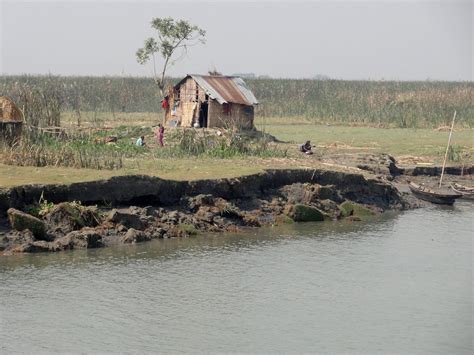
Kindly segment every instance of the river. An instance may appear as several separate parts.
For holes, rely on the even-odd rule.
[[[0,352],[49,353],[53,351],[78,353],[117,352],[133,353],[156,352],[242,352],[327,353],[468,354],[472,352],[473,323],[472,272],[474,203],[459,202],[453,207],[434,206],[400,213],[387,213],[365,222],[332,222],[300,224],[255,230],[250,233],[203,236],[186,239],[159,240],[134,246],[119,246],[111,248],[50,254],[15,255],[0,258]]]

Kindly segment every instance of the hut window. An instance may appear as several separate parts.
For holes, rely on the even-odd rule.
[[[231,107],[230,104],[226,103],[224,103],[223,106],[223,113],[227,115],[230,115],[231,111]]]

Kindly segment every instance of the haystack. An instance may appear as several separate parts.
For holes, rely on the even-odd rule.
[[[0,96],[0,121],[3,122],[23,122],[23,116],[21,112],[17,107],[13,101],[8,97]]]
[[[5,141],[10,144],[14,142],[21,134],[23,126],[23,117],[22,113],[11,99],[7,97],[0,97],[0,140]]]

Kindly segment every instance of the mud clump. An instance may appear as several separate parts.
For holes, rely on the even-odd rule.
[[[131,208],[128,210],[121,210],[113,209],[109,214],[106,219],[108,221],[117,224],[121,224],[127,228],[142,229],[146,226],[146,220],[141,218],[141,212],[135,209]]]
[[[130,228],[121,239],[121,242],[127,244],[133,244],[151,240],[150,236],[145,233],[145,232],[131,228]]]
[[[348,201],[346,201],[339,206],[342,212],[342,216],[345,217],[358,217],[358,218],[371,216],[375,214],[376,213],[372,210],[364,206]]]
[[[403,173],[403,169],[397,167],[395,158],[388,154],[380,153],[382,154],[364,154],[359,156],[356,161],[357,162],[356,167],[360,169],[369,171],[377,175],[381,175],[386,177],[391,180],[395,177]]]
[[[103,246],[102,235],[95,230],[91,228],[85,228],[80,231],[73,231],[69,233],[65,237],[57,238],[51,245],[52,251],[58,251],[70,249],[78,249],[95,248],[99,248]]]
[[[77,202],[63,202],[53,206],[44,216],[44,220],[51,229],[49,233],[57,234],[59,233],[64,235],[72,231],[78,230],[84,227],[94,227],[98,225],[102,222],[102,215],[98,208],[94,206],[83,206]]]
[[[46,238],[46,226],[44,222],[38,218],[26,213],[13,208],[10,208],[7,212],[9,221],[11,226],[14,230],[21,231],[28,230],[32,233],[34,237],[40,240]]]
[[[288,205],[285,209],[285,214],[289,217],[296,222],[317,222],[324,221],[325,215],[321,211],[314,207],[309,206],[300,204],[294,205]]]

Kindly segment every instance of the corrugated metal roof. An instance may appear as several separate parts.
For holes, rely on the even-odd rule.
[[[220,104],[227,103],[233,103],[247,105],[254,105],[258,104],[258,101],[242,79],[238,77],[226,76],[208,76],[193,74],[191,74],[186,77],[192,77],[206,92],[212,99],[216,99]]]

